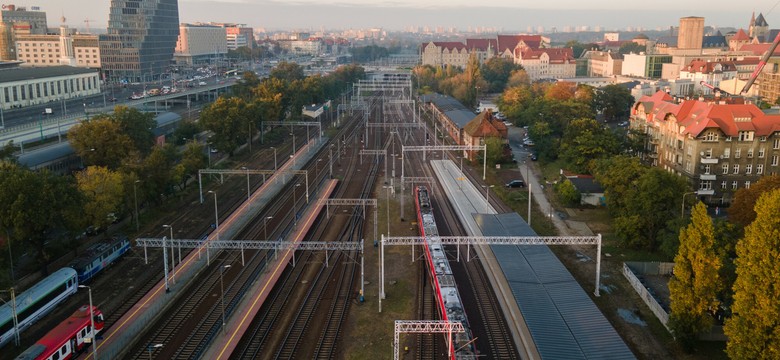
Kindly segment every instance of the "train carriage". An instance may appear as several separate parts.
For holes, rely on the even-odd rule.
[[[37,342],[17,357],[16,360],[65,360],[75,358],[75,355],[84,350],[88,347],[90,342],[103,328],[104,324],[104,320],[102,312],[93,305],[92,309],[94,317],[95,332],[92,331],[92,320],[90,317],[90,306],[84,305],[75,312],[72,315],[49,332]]]
[[[459,322],[466,328],[466,333],[453,334],[454,346],[451,350],[450,357],[454,359],[467,358],[472,358],[475,353],[472,342],[467,316],[445,252],[441,243],[428,190],[425,186],[417,186],[415,190],[415,204],[417,212],[419,232],[421,236],[425,238],[424,245],[425,256],[430,270],[431,283],[435,290],[438,311],[442,320],[455,322]]]
[[[14,310],[10,301],[0,306],[0,348],[9,342],[15,337],[15,331],[21,332],[30,326],[53,309],[58,304],[77,291],[78,283],[77,272],[71,268],[61,268],[16,297],[15,302],[18,325],[18,329],[14,330]]]
[[[98,243],[93,245],[80,257],[74,260],[69,266],[75,269],[78,274],[79,283],[86,283],[100,271],[106,268],[130,249],[130,241],[125,235],[119,235],[106,242]]]

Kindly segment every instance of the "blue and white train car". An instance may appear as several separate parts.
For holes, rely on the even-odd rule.
[[[77,271],[79,283],[86,283],[99,272],[111,264],[130,249],[130,241],[125,235],[114,236],[110,241],[95,244],[86,250],[84,254],[72,262],[68,265]]]
[[[18,329],[14,330],[14,313],[11,300],[0,306],[0,348],[9,342],[15,337],[15,331],[23,331],[49,312],[69,296],[76,293],[78,286],[78,278],[76,270],[67,267],[56,271],[15,298]]]

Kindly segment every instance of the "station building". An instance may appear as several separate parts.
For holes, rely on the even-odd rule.
[[[66,66],[52,66],[50,67],[31,67],[15,68],[0,70],[0,108],[5,109],[27,106],[93,95],[102,93],[98,70]]]

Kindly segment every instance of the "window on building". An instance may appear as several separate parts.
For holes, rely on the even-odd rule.
[[[756,167],[756,173],[757,175],[761,175],[763,172],[763,164],[757,164]]]
[[[705,141],[718,141],[718,134],[715,132],[708,132],[705,137]]]
[[[738,188],[738,183],[737,181],[733,181],[732,184],[732,190],[737,190]]]
[[[711,170],[709,163],[708,165],[705,165],[704,172],[704,174],[710,174],[710,170]]]
[[[692,145],[688,145],[687,148],[687,155],[690,156],[691,156],[693,151],[693,147]]]
[[[712,157],[712,149],[710,148],[705,151],[705,156],[708,160],[709,159]]]
[[[740,158],[741,156],[741,149],[737,148],[734,153],[734,158]]]
[[[753,141],[754,132],[750,131],[740,131],[739,134],[739,141]]]
[[[721,185],[721,189],[725,190],[726,188],[727,190],[727,181],[722,181]]]
[[[722,174],[728,174],[729,170],[729,165],[728,163],[724,163],[723,165],[722,163]]]
[[[748,189],[750,188],[750,183],[752,182],[748,181],[745,181],[745,188]]]
[[[724,159],[728,159],[730,156],[730,148],[725,148],[723,153],[723,157]]]
[[[732,140],[732,136],[726,136],[726,140],[724,141],[731,142]]]
[[[733,174],[738,174],[739,172],[739,165],[737,164],[735,165],[733,165]]]
[[[767,136],[760,136],[759,141],[764,142],[767,140]]]
[[[700,183],[700,190],[711,190],[712,188],[712,181],[710,180],[702,180]]]
[[[753,149],[751,148],[752,149],[748,149],[747,156],[747,158],[753,158]]]
[[[776,155],[773,155],[771,161],[771,166],[778,166],[778,158],[780,158]]]
[[[765,153],[765,149],[763,147],[759,149],[758,154],[758,158],[764,158]]]
[[[773,149],[780,149],[780,138],[775,138],[773,142]]]
[[[745,174],[750,175],[752,172],[752,164],[747,164],[745,168]]]

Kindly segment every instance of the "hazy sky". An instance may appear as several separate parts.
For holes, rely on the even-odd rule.
[[[771,28],[780,28],[780,10],[775,9],[780,0],[755,0],[743,8],[738,8],[739,2],[720,0],[701,2],[673,0],[635,1],[605,0],[562,0],[540,1],[518,0],[251,0],[179,0],[180,22],[205,22],[212,21],[245,23],[251,26],[269,29],[320,29],[378,27],[392,30],[415,26],[453,26],[464,30],[469,27],[493,27],[507,31],[525,31],[528,26],[544,26],[547,31],[556,26],[560,32],[566,26],[600,26],[604,29],[624,29],[629,26],[647,29],[664,28],[678,24],[680,16],[703,16],[707,26],[746,28],[752,12],[763,12]],[[91,28],[105,28],[107,24],[110,0],[6,0],[5,4],[15,4],[19,6],[38,6],[47,13],[50,28],[61,24],[60,17],[64,15],[70,26],[85,28],[84,20],[89,19]]]

